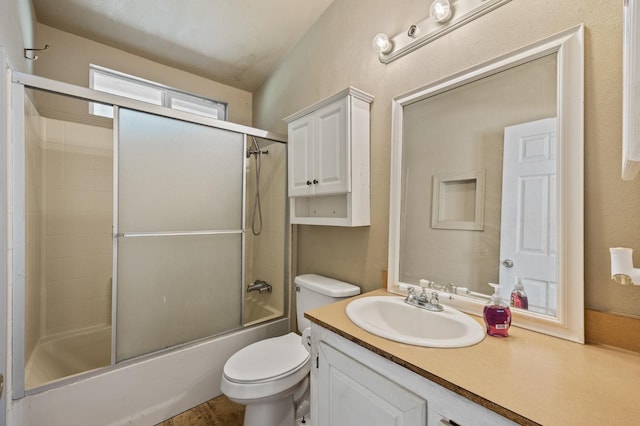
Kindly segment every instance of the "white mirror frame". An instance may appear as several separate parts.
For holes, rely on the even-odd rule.
[[[640,6],[637,0],[625,0],[624,5],[623,59],[623,117],[622,140],[622,177],[625,181],[634,179],[640,169],[640,119],[639,115],[640,111],[640,56],[637,51],[640,47],[640,33],[638,26],[640,19]]]
[[[554,317],[517,309],[512,310],[512,324],[524,328],[584,344],[584,192],[583,188],[584,174],[584,28],[580,25],[467,70],[395,98],[392,104],[392,141],[390,201],[389,270],[388,292],[404,295],[406,287],[399,280],[399,265],[402,169],[403,111],[404,106],[547,55],[556,53],[558,65],[557,105],[558,121],[558,213],[558,292],[557,297],[558,315]],[[486,300],[440,292],[440,302],[480,317]]]

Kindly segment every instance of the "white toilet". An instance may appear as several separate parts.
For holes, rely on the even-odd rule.
[[[308,348],[302,342],[300,335],[292,332],[285,335],[256,342],[240,350],[230,357],[224,365],[221,390],[231,400],[246,406],[244,422],[244,426],[294,426],[297,406],[299,415],[308,413],[308,401],[304,401],[308,395],[310,362]],[[315,274],[306,274],[295,277],[296,291],[297,321],[299,331],[303,332],[311,323],[304,317],[304,312],[360,293],[360,289],[354,285]]]

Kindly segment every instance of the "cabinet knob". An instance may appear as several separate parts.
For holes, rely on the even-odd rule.
[[[308,181],[307,179],[306,184],[310,186],[311,184],[312,186],[312,183],[309,179]]]
[[[313,182],[313,184],[317,184],[320,182],[316,179],[314,179]]]

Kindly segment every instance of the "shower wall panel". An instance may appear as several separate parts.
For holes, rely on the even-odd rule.
[[[46,301],[45,333],[49,335],[94,326],[111,324],[112,231],[113,205],[113,133],[112,129],[53,119],[43,118],[44,150],[44,202],[45,214],[44,263],[46,272],[44,280]]]
[[[251,231],[255,205],[256,183],[256,159],[252,157],[248,162],[247,175],[247,212],[245,221],[247,246],[245,263],[246,273],[245,286],[258,279],[267,281],[273,288],[272,293],[247,293],[245,297],[246,303],[258,304],[284,314],[285,274],[285,266],[286,207],[287,197],[286,190],[287,156],[285,144],[277,143],[272,143],[264,148],[269,153],[261,155],[260,182],[260,195],[262,211],[262,231],[259,236],[254,236]],[[246,309],[245,323],[254,321],[258,318],[251,314],[252,309]],[[265,311],[266,317],[274,314],[270,311]]]

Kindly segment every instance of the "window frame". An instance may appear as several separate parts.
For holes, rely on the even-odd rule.
[[[108,77],[143,87],[155,89],[161,91],[161,103],[159,104],[148,102],[149,104],[156,105],[184,112],[191,113],[207,117],[224,121],[228,121],[228,103],[161,84],[156,82],[131,75],[94,64],[90,64],[89,69],[89,86],[91,89],[120,96],[128,97],[132,99],[140,99],[127,96],[119,92],[115,93],[95,87],[95,74],[98,73]],[[195,110],[189,110],[174,108],[170,105],[173,99],[178,99],[189,102],[189,98],[197,100],[194,104],[202,105],[211,104],[215,107],[212,110],[220,111],[222,116],[213,117],[213,114],[206,114],[200,113]],[[90,114],[105,116],[96,112],[96,104],[90,103]]]

